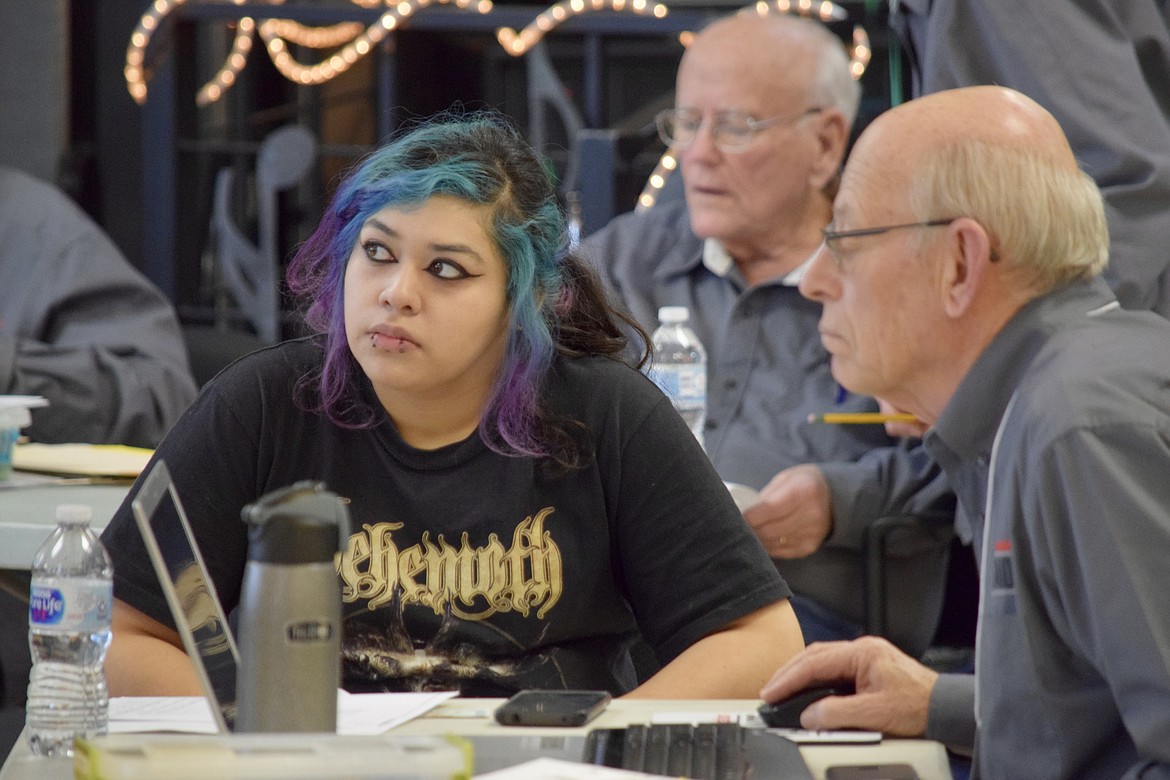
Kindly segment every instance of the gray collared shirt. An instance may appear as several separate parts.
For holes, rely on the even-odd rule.
[[[762,488],[782,469],[804,463],[820,464],[831,486],[834,520],[833,532],[820,551],[804,559],[777,561],[790,587],[860,625],[864,620],[864,564],[861,549],[864,531],[871,521],[886,514],[920,514],[937,516],[944,531],[936,538],[895,541],[891,553],[898,560],[890,569],[891,634],[906,648],[921,651],[931,637],[941,601],[953,497],[922,448],[890,439],[880,426],[809,424],[809,415],[832,411],[871,411],[877,408],[873,399],[844,393],[830,374],[829,357],[819,339],[820,304],[801,297],[791,275],[749,286],[731,259],[692,234],[685,206],[663,204],[645,212],[623,215],[585,241],[582,250],[633,316],[649,333],[656,325],[660,305],[684,305],[691,310],[690,324],[708,351],[708,415],[704,447],[724,480]]]
[[[932,699],[927,736],[950,742],[970,741],[978,711],[976,766],[988,777],[1071,778],[1170,777],[1170,612],[1166,607],[1165,567],[1170,551],[1170,323],[1153,314],[1121,311],[1102,280],[1075,283],[1030,302],[1005,326],[968,372],[924,442],[954,484],[981,564],[981,608],[976,680],[941,677]],[[1002,424],[1002,434],[993,454],[993,438]]]

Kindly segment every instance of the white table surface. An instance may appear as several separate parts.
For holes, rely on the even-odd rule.
[[[104,528],[124,499],[129,489],[129,482],[114,484],[87,484],[83,482],[23,472],[13,472],[10,478],[0,483],[0,569],[28,570],[34,554],[56,526],[55,513],[58,504],[88,504],[93,510],[92,528],[98,533]]]
[[[876,744],[802,746],[801,751],[815,778],[823,780],[826,767],[837,764],[869,764],[899,762],[911,763],[922,780],[952,780],[946,753],[941,743],[923,740],[886,739]],[[489,733],[510,728],[497,724],[487,715],[502,699],[453,699],[441,705],[426,715],[396,728],[391,733],[427,735],[461,734],[470,735]],[[616,700],[588,727],[619,727],[638,722],[648,722],[652,714],[666,711],[730,713],[754,711],[759,702],[742,700],[694,701]],[[68,780],[72,775],[71,761],[66,759],[37,759],[30,756],[23,733],[0,771],[0,780]],[[534,734],[545,733],[562,735],[585,729],[526,728],[524,732]]]

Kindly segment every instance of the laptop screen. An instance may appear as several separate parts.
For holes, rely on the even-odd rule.
[[[225,615],[194,538],[165,463],[159,459],[143,481],[132,504],[133,512],[185,648],[195,667],[221,733],[234,730],[239,654]]]

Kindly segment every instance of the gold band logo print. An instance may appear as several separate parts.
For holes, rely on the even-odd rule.
[[[563,592],[562,553],[545,527],[545,521],[555,510],[551,506],[523,519],[514,530],[508,548],[494,532],[482,547],[472,547],[467,532],[462,533],[458,547],[449,543],[441,533],[434,539],[425,531],[418,544],[400,549],[393,535],[405,526],[398,521],[362,525],[362,530],[352,534],[338,565],[344,604],[365,600],[370,611],[388,604],[398,591],[402,605],[422,605],[440,615],[448,609],[458,618],[476,621],[486,619],[498,613],[515,612],[526,617],[535,609],[537,618],[543,618],[559,600]]]

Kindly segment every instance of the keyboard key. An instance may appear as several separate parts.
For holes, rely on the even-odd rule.
[[[716,757],[716,770],[715,777],[719,780],[743,780],[745,773],[745,760],[743,746],[743,730],[738,724],[730,723],[720,723],[715,725]]]
[[[646,731],[646,726],[636,725],[631,725],[624,730],[624,736],[622,756],[620,767],[637,771],[641,771],[644,762]]]
[[[695,726],[692,768],[692,776],[700,780],[717,780],[717,773],[716,760],[717,754],[715,724],[711,723],[706,723]]]
[[[667,774],[668,760],[668,752],[670,745],[670,726],[657,724],[645,727],[645,747],[642,762],[641,771],[648,773],[663,775]]]
[[[671,725],[666,727],[667,731],[668,751],[665,774],[672,777],[696,777],[692,772],[692,750],[694,742],[694,727],[689,725]]]

